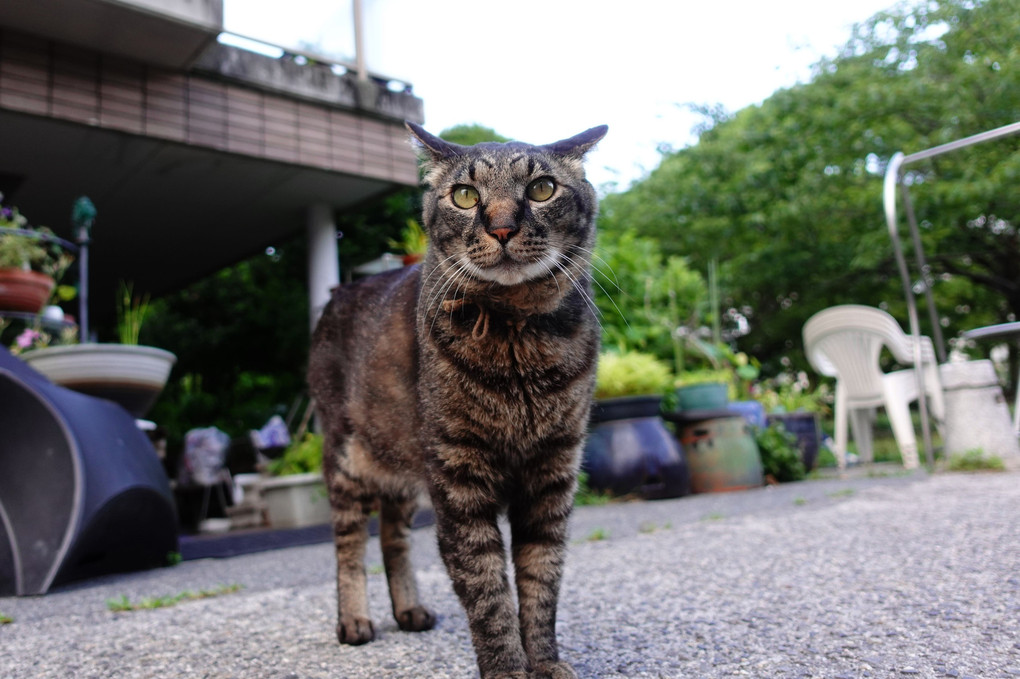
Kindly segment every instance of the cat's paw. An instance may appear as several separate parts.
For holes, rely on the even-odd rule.
[[[366,643],[373,640],[375,635],[373,623],[370,619],[350,616],[342,616],[336,629],[337,637],[341,644],[358,645]]]
[[[536,665],[535,669],[529,679],[578,679],[578,676],[571,666],[564,662],[554,662],[550,663],[544,663]]]
[[[394,615],[400,630],[416,632],[429,630],[433,628],[436,622],[436,616],[432,611],[422,606],[416,606],[400,612]]]

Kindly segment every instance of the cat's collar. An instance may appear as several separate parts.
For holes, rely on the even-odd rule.
[[[469,304],[477,307],[479,312],[471,333],[473,339],[480,340],[487,336],[490,328],[491,318],[494,312],[506,317],[506,324],[519,332],[524,328],[527,321],[527,316],[518,316],[502,310],[497,311],[479,301],[462,298],[443,300],[442,307],[446,313],[451,313]]]

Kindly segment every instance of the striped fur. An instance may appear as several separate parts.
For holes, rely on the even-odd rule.
[[[308,378],[325,438],[324,470],[330,494],[337,556],[338,636],[341,643],[364,644],[376,635],[368,613],[363,563],[368,513],[380,507],[382,547],[395,619],[402,630],[430,630],[436,617],[420,603],[408,551],[408,530],[419,491],[428,490],[436,513],[439,547],[454,587],[466,611],[482,678],[575,677],[573,669],[559,659],[555,632],[556,608],[570,511],[593,386],[599,335],[589,276],[597,199],[581,168],[584,154],[606,133],[603,126],[545,147],[510,143],[453,146],[409,124],[423,151],[424,182],[423,219],[431,244],[424,263],[338,288],[313,336]],[[503,540],[496,518],[508,514],[518,607],[514,605]],[[529,199],[528,184],[539,178],[552,178],[556,189],[547,200]],[[477,190],[478,204],[464,208],[452,201],[455,185]]]

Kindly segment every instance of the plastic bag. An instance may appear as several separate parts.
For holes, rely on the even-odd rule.
[[[253,440],[257,448],[262,450],[285,447],[290,444],[291,440],[288,429],[282,417],[278,415],[274,415],[262,428],[255,433]]]
[[[225,465],[227,451],[230,443],[230,437],[224,432],[215,427],[210,427],[190,430],[185,434],[184,451],[185,468],[189,478],[181,481],[204,485],[213,485],[221,480],[221,471]]]

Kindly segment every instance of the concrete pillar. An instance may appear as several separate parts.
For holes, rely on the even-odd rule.
[[[322,203],[309,206],[307,218],[308,258],[308,283],[310,314],[310,324],[313,329],[325,305],[330,298],[330,290],[340,283],[340,276],[336,230],[331,206]]]

